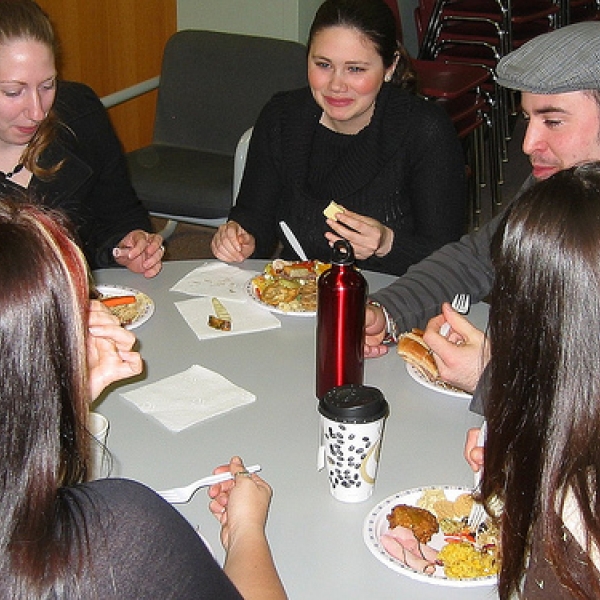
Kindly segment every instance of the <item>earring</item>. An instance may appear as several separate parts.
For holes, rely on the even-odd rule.
[[[384,79],[385,82],[389,82],[391,81],[391,77],[390,75],[386,75]]]

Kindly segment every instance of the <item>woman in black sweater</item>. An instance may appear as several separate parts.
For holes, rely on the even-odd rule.
[[[91,268],[104,268],[118,264],[147,277],[154,277],[161,269],[164,250],[161,236],[152,232],[150,219],[130,183],[123,151],[103,105],[91,89],[81,84],[57,81],[56,42],[51,22],[39,5],[31,0],[0,1],[0,193],[15,197],[27,190],[31,198],[44,205],[63,212],[76,227],[78,238]]]
[[[466,223],[466,196],[464,156],[453,125],[441,108],[411,93],[414,77],[408,57],[397,41],[393,16],[385,2],[376,0],[327,0],[318,11],[309,34],[308,73],[310,88],[277,94],[264,108],[254,128],[245,171],[236,205],[231,210],[228,223],[220,227],[212,241],[214,255],[227,262],[238,262],[250,257],[271,257],[279,240],[283,243],[283,258],[297,257],[281,233],[278,222],[285,219],[310,258],[330,259],[330,245],[342,236],[352,243],[360,267],[400,275],[410,266],[444,244],[461,237]],[[332,200],[344,208],[334,219],[326,219],[322,212]]]

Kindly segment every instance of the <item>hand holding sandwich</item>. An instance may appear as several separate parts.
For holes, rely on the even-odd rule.
[[[442,308],[442,314],[432,318],[428,323],[423,338],[432,351],[439,371],[440,379],[454,386],[469,392],[473,392],[490,356],[490,348],[484,333],[472,325],[466,318],[455,311],[449,303],[443,303]],[[451,326],[447,338],[441,335],[440,330],[445,321]]]

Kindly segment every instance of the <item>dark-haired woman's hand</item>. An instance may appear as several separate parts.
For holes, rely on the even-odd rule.
[[[478,441],[480,430],[480,428],[473,428],[468,430],[466,438],[464,453],[465,459],[473,470],[475,472],[479,472],[484,463],[484,448],[478,445]]]
[[[374,255],[378,257],[386,256],[391,251],[394,238],[394,231],[375,219],[345,209],[336,214],[336,219],[327,219],[327,225],[334,231],[324,234],[331,246],[336,241],[343,238],[349,241],[353,246],[355,257],[359,260],[365,260]]]
[[[213,237],[211,244],[211,249],[215,257],[220,260],[227,263],[236,263],[241,262],[253,254],[255,247],[255,238],[235,221],[229,221],[219,227]]]

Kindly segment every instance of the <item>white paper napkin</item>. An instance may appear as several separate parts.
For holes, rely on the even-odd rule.
[[[219,374],[198,365],[194,365],[187,370],[153,383],[122,394],[123,397],[135,405],[143,412],[153,417],[170,430],[178,432],[202,421],[255,401],[255,395],[237,386]]]
[[[209,339],[254,332],[281,327],[281,323],[270,311],[257,305],[253,301],[243,302],[232,302],[222,301],[230,314],[232,319],[231,331],[224,331],[216,330],[208,326],[208,316],[215,313],[211,298],[203,297],[176,302],[175,305],[188,324],[200,340]]]
[[[246,290],[246,284],[257,272],[244,270],[221,262],[214,262],[202,265],[189,273],[173,286],[171,290],[195,296],[215,296],[220,298],[241,301],[246,301],[248,297]]]

